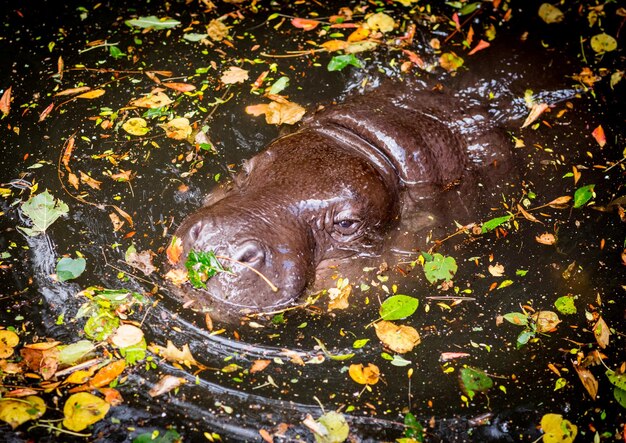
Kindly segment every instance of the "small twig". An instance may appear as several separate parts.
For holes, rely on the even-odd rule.
[[[453,296],[427,296],[426,299],[433,300],[444,300],[463,301],[475,301],[476,299],[477,298],[473,297]]]
[[[303,56],[310,55],[320,52],[326,52],[328,49],[323,48],[321,49],[313,49],[302,51],[290,51],[286,54],[270,54],[265,52],[261,52],[260,55],[265,57],[274,58],[295,58]]]
[[[100,358],[95,358],[90,360],[89,360],[74,366],[62,370],[55,373],[55,377],[62,377],[66,375],[74,372],[91,366],[99,363],[104,359]]]
[[[233,262],[247,268],[255,273],[260,277],[269,285],[273,292],[278,292],[279,288],[274,285],[270,280],[259,271],[247,264],[237,260],[229,257],[216,255],[216,258]]]
[[[62,428],[64,429],[51,425],[46,425],[38,424],[28,428],[28,432],[29,431],[37,427],[40,427],[51,430],[55,432],[63,433],[74,436],[83,437],[89,437],[93,434],[87,434],[75,432]]]
[[[626,161],[626,157],[623,157],[623,158],[609,167],[604,170],[605,173],[614,167]]]
[[[81,54],[90,51],[94,49],[101,48],[118,45],[119,43],[120,42],[114,43],[108,43],[105,39],[105,42],[101,44],[92,46],[86,49],[79,50],[79,54]]]

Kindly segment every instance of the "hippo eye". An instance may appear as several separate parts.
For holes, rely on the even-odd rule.
[[[343,219],[337,221],[334,223],[335,231],[344,236],[353,234],[357,231],[361,224],[360,220],[350,219]]]

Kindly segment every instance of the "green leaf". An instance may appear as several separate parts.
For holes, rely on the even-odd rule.
[[[267,92],[270,94],[277,94],[284,90],[289,84],[289,78],[285,76],[281,76],[278,80],[274,82]]]
[[[609,380],[612,384],[618,388],[626,391],[626,375],[625,373],[621,373],[619,374],[614,371],[610,369],[606,371],[606,374]]]
[[[63,257],[58,262],[56,266],[56,272],[58,280],[61,282],[77,278],[83,273],[86,267],[86,260],[83,258],[71,259],[73,258]]]
[[[32,228],[18,227],[29,236],[35,236],[45,232],[48,227],[61,216],[66,214],[70,211],[68,207],[62,200],[55,200],[53,196],[47,190],[31,198],[21,206],[22,212],[33,222]]]
[[[516,312],[511,312],[513,313],[508,313],[503,316],[503,318],[513,324],[521,326],[525,326],[528,325],[528,318],[525,314]]]
[[[155,16],[149,16],[145,17],[140,17],[136,19],[127,20],[125,21],[126,25],[133,27],[146,28],[157,29],[155,30],[171,28],[178,26],[180,22],[176,20],[168,18],[160,19]]]
[[[479,369],[470,367],[464,367],[459,372],[459,381],[461,389],[471,400],[477,392],[484,392],[488,390],[493,386],[493,382],[489,376],[483,371]]]
[[[474,3],[470,3],[463,6],[458,12],[459,15],[467,15],[473,13],[474,11],[480,7],[481,3],[480,2],[476,2]]]
[[[355,349],[359,349],[364,347],[369,341],[369,339],[359,339],[354,341],[352,347]]]
[[[543,3],[540,7],[538,11],[538,15],[545,23],[549,24],[558,23],[562,22],[565,17],[561,10],[554,6],[548,3]]]
[[[567,385],[567,381],[565,378],[561,377],[556,380],[554,389],[555,391],[563,388]]]
[[[485,233],[493,230],[499,226],[509,221],[512,217],[512,215],[508,215],[491,219],[483,223],[482,226],[481,233]]]
[[[204,39],[208,37],[208,34],[192,33],[186,33],[183,35],[183,39],[193,42],[197,42]]]
[[[111,46],[109,46],[109,55],[115,59],[123,58],[126,54],[121,51],[117,46],[113,45]]]
[[[623,390],[617,387],[615,387],[613,392],[615,400],[624,408],[626,408],[626,390]]]
[[[339,71],[343,70],[346,66],[351,65],[361,69],[362,63],[358,60],[354,54],[347,54],[343,55],[334,56],[330,61],[327,67],[328,71]]]
[[[412,413],[408,412],[405,416],[404,420],[405,428],[404,434],[406,438],[411,438],[420,443],[424,443],[424,427],[420,424]]]
[[[438,253],[434,253],[432,261],[429,261],[424,264],[424,270],[427,280],[432,284],[436,283],[439,280],[443,280],[448,281],[452,279],[457,271],[458,268],[454,257],[444,256]]]
[[[419,305],[419,300],[413,297],[398,294],[388,298],[381,304],[379,312],[382,319],[385,320],[397,320],[405,318],[413,314],[417,309]]]
[[[411,364],[411,361],[408,360],[404,358],[400,355],[394,354],[393,359],[389,362],[393,365],[397,367],[402,367],[407,366]]]
[[[596,196],[594,190],[595,184],[591,184],[582,187],[576,190],[574,196],[574,208],[578,208],[586,204],[592,198]]]
[[[122,348],[119,349],[120,353],[125,359],[128,365],[133,365],[140,361],[145,360],[147,345],[144,337],[139,343]]]
[[[60,351],[58,356],[60,364],[66,366],[73,366],[95,349],[95,345],[91,341],[87,340],[81,340],[77,342],[66,346],[59,346]]]
[[[557,310],[561,313],[566,315],[573,314],[577,314],[577,309],[574,303],[575,297],[567,295],[560,297],[556,300],[554,304]]]
[[[181,437],[176,430],[170,429],[161,437],[158,430],[153,431],[155,432],[141,434],[136,437],[132,440],[132,443],[175,443],[181,441]]]
[[[168,429],[163,436],[159,435],[159,431],[149,432],[144,433],[146,434],[140,434],[133,439],[133,443],[174,443],[182,441],[180,434],[173,429]]]
[[[516,346],[518,350],[528,343],[529,340],[535,336],[535,332],[528,330],[524,330],[517,336]]]
[[[347,423],[343,414],[333,411],[329,411],[320,417],[317,421],[327,431],[325,435],[320,435],[315,432],[315,441],[318,443],[342,443],[348,438],[349,432],[349,426]]]
[[[188,272],[188,279],[194,288],[206,288],[206,281],[218,273],[223,272],[230,272],[225,268],[224,268],[215,255],[214,251],[199,251],[191,250],[188,255],[185,265]]]

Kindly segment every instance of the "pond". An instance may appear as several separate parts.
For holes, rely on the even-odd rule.
[[[564,19],[550,24],[538,15],[541,2],[415,2],[219,1],[192,2],[24,2],[10,7],[2,31],[0,93],[11,87],[10,113],[2,118],[0,273],[0,331],[12,331],[20,340],[10,346],[2,334],[2,402],[39,397],[48,408],[40,418],[30,403],[29,422],[0,426],[5,441],[149,441],[151,435],[171,442],[177,434],[185,441],[316,441],[315,431],[337,411],[349,428],[349,441],[535,441],[551,430],[545,415],[558,414],[577,428],[578,441],[619,441],[626,431],[625,309],[624,110],[623,51],[597,35],[620,36],[626,11],[612,3],[590,7],[583,1],[562,8]],[[501,134],[511,152],[510,164],[494,164],[453,187],[422,196],[391,230],[384,254],[350,260],[328,269],[302,299],[315,298],[299,309],[226,321],[218,313],[181,299],[166,275],[171,268],[165,252],[183,218],[202,206],[205,195],[227,182],[244,162],[289,128],[246,113],[246,107],[271,102],[264,93],[283,76],[288,78],[286,89],[275,92],[306,108],[307,115],[388,81],[422,80],[457,97],[461,106],[482,106],[490,117],[488,129]],[[377,334],[381,303],[393,295],[406,295],[419,302],[415,313],[391,323],[413,328],[422,340],[408,352],[393,351]],[[64,408],[69,397],[82,389],[106,401],[107,414],[89,426],[71,426]],[[26,201],[45,192],[68,205],[58,219],[33,236],[18,227],[34,227]],[[392,19],[393,29],[347,40],[375,11]],[[429,279],[427,262],[441,259],[456,264],[452,279]],[[103,365],[126,360],[121,372],[95,387],[92,377]],[[348,308],[328,310],[329,295],[350,285]],[[63,365],[63,347],[82,341],[86,356]],[[130,338],[114,332],[123,323],[144,334],[128,350],[119,344]],[[172,102],[144,108],[136,101],[157,89]],[[178,139],[161,128],[176,117],[192,123]],[[61,257],[86,260],[85,271],[58,272]],[[334,56],[355,51],[349,65],[333,72],[327,68]],[[359,364],[377,369],[366,384],[354,379]],[[232,83],[221,76],[232,66],[248,73]],[[79,383],[67,379],[76,370],[92,371]],[[130,134],[126,123],[134,117],[139,124],[139,135]],[[157,396],[150,393],[164,380],[173,384]],[[104,288],[114,290],[107,302],[95,295]],[[145,28],[148,16],[167,19]],[[321,441],[343,441],[340,431]],[[190,144],[187,131],[201,131]],[[521,129],[532,108],[538,113]],[[478,136],[477,128],[468,127],[466,136]]]

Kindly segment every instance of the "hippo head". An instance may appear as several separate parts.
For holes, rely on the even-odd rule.
[[[313,130],[302,130],[288,136],[277,139],[264,151],[249,161],[230,188],[210,196],[207,205],[185,219],[175,235],[182,240],[184,261],[190,251],[213,251],[219,256],[228,258],[220,262],[233,273],[219,273],[208,281],[206,290],[198,290],[211,305],[244,312],[266,312],[289,305],[297,299],[314,279],[316,267],[324,260],[345,258],[356,254],[373,253],[399,210],[399,190],[393,174],[385,171],[354,150],[327,136]],[[255,268],[279,289],[275,290],[248,267]]]

